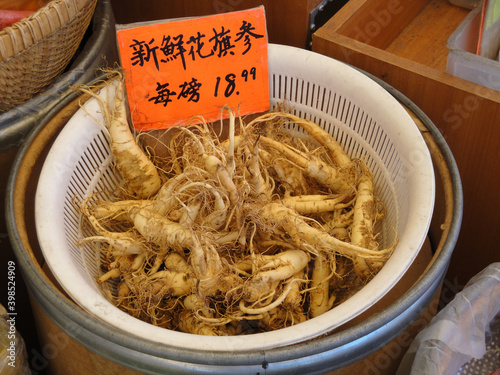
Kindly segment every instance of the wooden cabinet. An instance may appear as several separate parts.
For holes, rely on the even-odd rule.
[[[443,135],[456,160],[462,180],[464,207],[461,231],[450,265],[444,288],[461,289],[470,278],[489,264],[500,260],[500,231],[496,228],[500,222],[500,199],[494,195],[500,182],[500,176],[497,172],[500,146],[500,92],[469,82],[446,73],[447,39],[467,15],[469,10],[453,6],[446,0],[351,0],[322,27],[313,34],[312,51],[327,55],[355,66],[385,81],[410,99],[426,113]]]
[[[304,48],[308,39],[310,13],[322,1],[320,0],[229,0],[181,0],[169,1],[161,0],[145,2],[134,0],[111,0],[112,6],[117,23],[122,24],[145,21],[184,17],[202,16],[252,8],[262,5],[265,7],[267,23],[269,42],[289,45]]]

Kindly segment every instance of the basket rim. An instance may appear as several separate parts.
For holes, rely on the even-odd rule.
[[[98,1],[96,0],[52,0],[29,16],[0,31],[0,62],[4,61],[35,44],[41,41],[45,38],[51,35],[59,29],[70,22],[90,3]]]

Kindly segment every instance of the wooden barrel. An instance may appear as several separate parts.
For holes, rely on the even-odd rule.
[[[40,350],[31,358],[33,370],[49,370],[50,374],[82,374],[195,373],[209,370],[215,373],[279,373],[296,371],[314,373],[343,374],[394,374],[402,357],[414,338],[434,316],[439,305],[442,282],[457,239],[461,222],[462,203],[461,187],[457,169],[450,151],[437,130],[421,111],[399,93],[392,91],[412,115],[428,145],[435,168],[437,185],[435,208],[428,237],[417,258],[400,282],[381,300],[366,312],[343,325],[327,336],[289,347],[266,351],[267,362],[252,363],[252,353],[219,355],[211,353],[195,353],[180,351],[166,351],[140,338],[126,336],[87,314],[68,298],[53,277],[45,263],[37,239],[34,223],[34,198],[37,180],[44,159],[53,141],[63,126],[79,107],[80,97],[75,93],[67,95],[53,112],[51,118],[36,128],[16,158],[8,187],[7,202],[8,229],[16,256],[29,290],[40,341]]]

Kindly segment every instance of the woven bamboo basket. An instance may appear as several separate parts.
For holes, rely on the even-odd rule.
[[[24,102],[45,89],[68,65],[78,48],[92,19],[97,0],[52,0],[30,16],[0,31],[0,99],[0,114]]]

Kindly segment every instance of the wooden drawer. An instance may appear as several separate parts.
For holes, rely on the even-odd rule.
[[[460,171],[464,194],[464,212],[460,236],[450,266],[447,280],[453,284],[450,288],[459,289],[473,276],[489,264],[500,260],[498,249],[500,234],[496,227],[500,221],[500,199],[490,197],[490,191],[500,184],[500,176],[496,171],[500,146],[500,92],[453,76],[446,73],[447,39],[470,11],[452,5],[446,0],[351,0],[322,27],[313,34],[312,45],[313,51],[329,56],[357,67],[383,80],[401,92],[422,109],[442,133],[454,155]]]

